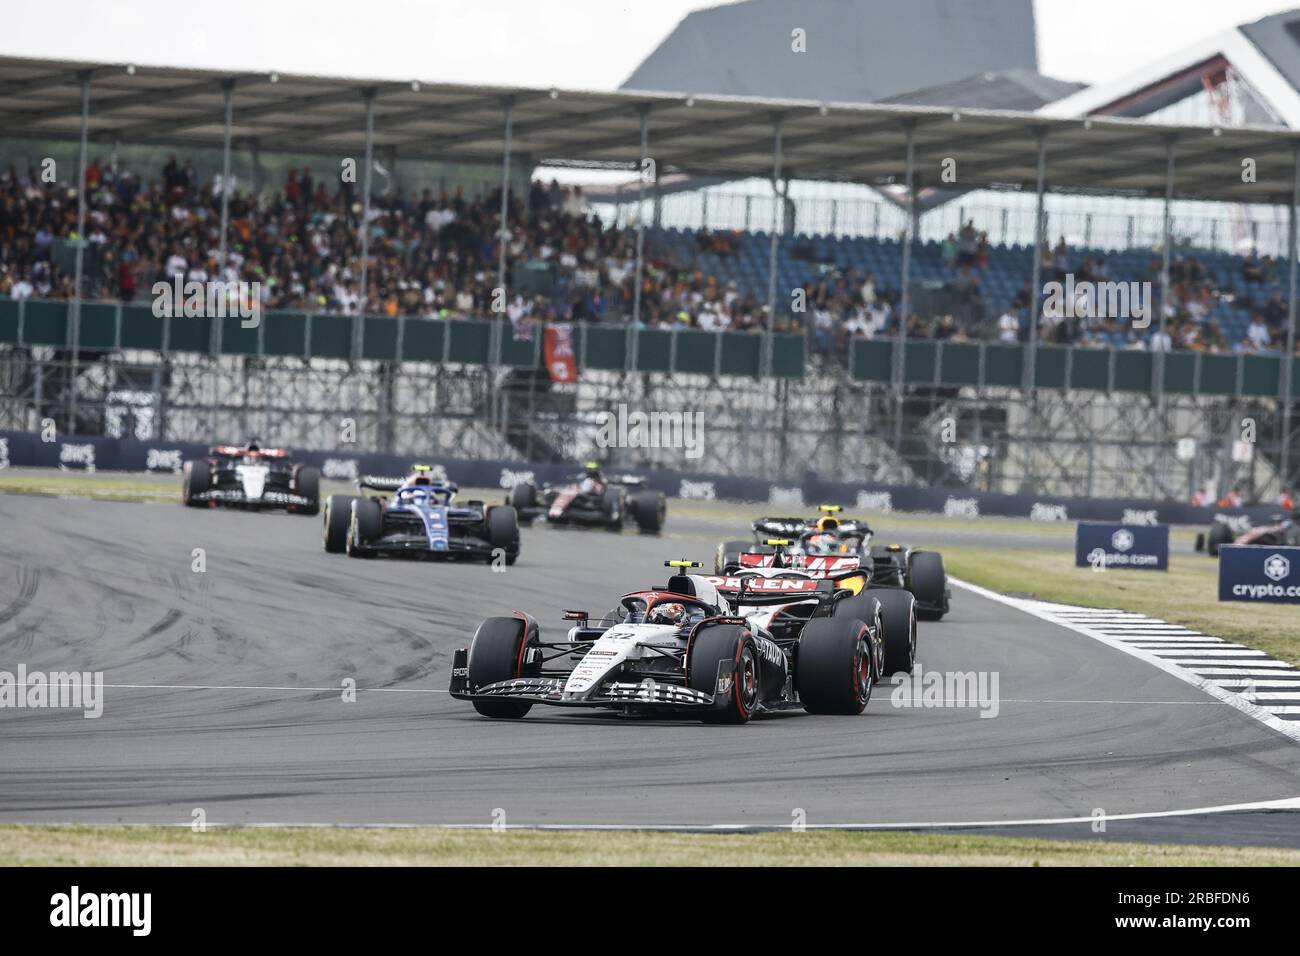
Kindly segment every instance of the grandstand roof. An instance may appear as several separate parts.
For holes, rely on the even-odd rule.
[[[958,186],[1034,186],[1037,131],[1046,131],[1049,189],[1161,195],[1164,190],[1166,139],[1177,137],[1176,196],[1234,201],[1286,202],[1291,195],[1299,133],[1276,127],[1212,128],[1158,124],[1116,117],[1069,118],[1022,112],[619,91],[602,92],[488,87],[286,75],[249,74],[0,57],[0,128],[11,137],[76,138],[79,132],[81,71],[93,73],[90,130],[96,142],[221,146],[223,131],[223,81],[233,81],[234,139],[268,149],[357,156],[364,145],[365,91],[375,95],[375,144],[407,158],[499,162],[503,140],[503,100],[514,99],[514,154],[534,163],[630,168],[638,161],[639,111],[649,109],[649,151],[661,173],[679,171],[700,175],[771,176],[774,118],[781,118],[785,174],[794,177],[880,184],[903,179],[906,124],[914,124],[918,178],[922,185],[938,185],[942,162],[954,158]],[[1256,182],[1242,182],[1242,159],[1256,161]]]
[[[814,97],[849,102],[880,102],[907,91],[949,83],[984,72],[1017,69],[1035,70],[1037,63],[1033,0],[984,0],[978,3],[953,3],[948,0],[745,0],[690,12],[629,77],[622,89],[786,98]],[[801,54],[792,52],[793,30],[803,30],[807,50]]]

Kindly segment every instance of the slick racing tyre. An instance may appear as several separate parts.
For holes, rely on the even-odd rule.
[[[186,506],[197,507],[204,507],[206,502],[196,500],[196,496],[211,489],[211,472],[207,461],[185,461],[183,468],[182,491],[183,502]]]
[[[835,616],[830,618],[814,618],[804,628],[798,643],[794,685],[807,712],[817,714],[857,715],[864,711],[870,699],[873,685],[877,677],[872,659],[868,624],[859,619]]]
[[[374,557],[375,553],[366,546],[378,540],[382,535],[382,506],[379,501],[367,498],[356,498],[352,501],[349,528],[346,545],[347,554],[351,557]]]
[[[621,531],[624,522],[626,503],[626,497],[622,488],[612,486],[604,491],[602,501],[602,508],[607,520],[606,528],[611,531]]]
[[[476,632],[469,649],[467,666],[469,686],[475,689],[490,684],[523,676],[527,668],[525,662],[525,622],[517,617],[494,617],[484,620]],[[518,719],[526,715],[533,705],[531,701],[507,699],[486,699],[471,701],[478,714],[493,718]]]
[[[738,565],[741,553],[752,548],[752,542],[736,540],[719,543],[715,557],[715,573],[723,574],[728,567]]]
[[[835,604],[832,617],[837,619],[848,620],[856,619],[864,622],[874,629],[879,638],[879,644],[874,650],[873,668],[877,680],[887,672],[884,668],[885,664],[883,657],[884,631],[881,603],[878,599],[878,592],[868,593],[864,592],[855,596],[842,599]]]
[[[901,673],[911,673],[915,662],[917,635],[917,615],[915,607],[916,602],[912,594],[900,589],[881,589],[869,591],[881,604],[881,618],[884,640],[884,661],[883,676]]]
[[[325,501],[323,517],[323,544],[325,552],[334,553],[341,553],[345,550],[351,516],[351,506],[353,501],[357,500],[355,496],[339,495],[331,495]]]
[[[726,692],[715,700],[713,709],[702,712],[701,718],[705,723],[740,724],[749,720],[760,698],[760,668],[754,643],[743,627],[736,625],[704,626],[692,636],[687,653],[688,687],[711,695],[715,694],[720,665],[727,661],[731,666],[732,678]]]
[[[514,508],[517,514],[517,520],[522,524],[530,524],[532,520],[525,517],[525,509],[535,508],[537,495],[535,486],[530,483],[521,483],[513,486],[507,503]]]
[[[520,550],[520,536],[516,509],[509,506],[495,506],[488,509],[486,519],[488,538],[494,553],[486,559],[490,565],[495,559],[495,552],[498,548],[504,551],[506,564],[511,567],[516,563]]]
[[[947,581],[941,554],[937,552],[920,551],[912,553],[909,557],[908,568],[908,588],[916,598],[919,606],[916,613],[919,619],[931,621],[939,621],[948,612]]]
[[[645,490],[636,493],[629,502],[632,515],[639,531],[643,534],[659,534],[662,530],[666,515],[666,499],[663,493],[655,491]]]
[[[1206,550],[1207,554],[1213,557],[1218,556],[1221,545],[1231,544],[1234,539],[1232,530],[1226,525],[1221,522],[1216,521],[1210,529],[1207,537]]]
[[[313,516],[320,513],[320,470],[314,466],[305,465],[297,467],[294,477],[294,491],[298,494],[310,500],[308,504],[297,506],[293,509],[296,513]]]

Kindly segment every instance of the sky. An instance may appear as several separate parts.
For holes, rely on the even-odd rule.
[[[617,88],[688,12],[719,4],[694,0],[368,0],[225,0],[211,9],[193,4],[194,18],[182,14],[193,0],[0,0],[0,55],[373,78],[603,90]],[[1041,71],[1055,77],[1094,84],[1125,75],[1141,63],[1174,52],[1216,32],[1300,5],[1294,0],[1035,0]]]

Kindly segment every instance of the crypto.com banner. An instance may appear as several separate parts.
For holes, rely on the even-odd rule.
[[[1273,547],[1253,545],[1223,545],[1219,552],[1219,601],[1234,601],[1300,604],[1300,547]]]

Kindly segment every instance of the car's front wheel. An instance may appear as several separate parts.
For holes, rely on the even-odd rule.
[[[747,631],[739,625],[716,625],[703,628],[693,636],[688,650],[687,665],[688,685],[693,689],[715,696],[714,707],[701,713],[701,719],[708,723],[739,724],[749,720],[760,699],[761,672],[754,643]],[[719,673],[728,670],[731,676],[719,686]]]
[[[467,665],[469,687],[474,690],[495,683],[523,676],[529,667],[525,659],[529,638],[525,621],[518,617],[493,617],[484,620],[476,632],[469,649]],[[504,698],[473,700],[473,706],[478,713],[491,718],[518,719],[526,715],[532,706],[532,701]]]
[[[356,496],[338,495],[330,495],[325,502],[323,512],[323,546],[325,551],[331,553],[341,553],[345,550],[351,517],[351,506]]]

